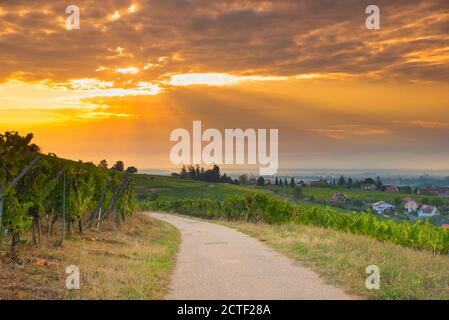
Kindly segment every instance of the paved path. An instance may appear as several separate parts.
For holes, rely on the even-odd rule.
[[[252,299],[256,300],[265,299],[350,299],[342,290],[326,284],[312,271],[303,267],[296,262],[268,248],[254,238],[250,237],[230,228],[220,225],[167,214],[151,213],[152,217],[171,223],[181,231],[182,241],[169,293],[167,298],[183,300],[200,299],[235,299],[239,300]]]

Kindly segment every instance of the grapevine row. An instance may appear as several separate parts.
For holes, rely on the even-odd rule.
[[[33,135],[22,136],[15,132],[8,132],[0,135],[0,242],[11,244],[11,254],[13,258],[17,256],[17,246],[23,234],[28,231],[32,231],[32,241],[37,246],[41,245],[42,229],[42,218],[47,216],[49,221],[47,232],[50,237],[54,233],[55,224],[59,221],[61,229],[59,242],[62,244],[66,236],[72,236],[74,232],[83,233],[85,227],[95,226],[99,228],[102,221],[111,216],[118,227],[132,212],[135,204],[130,175],[94,165],[90,163],[77,162],[61,159],[52,154],[46,155],[41,154],[39,148],[31,142]]]
[[[362,213],[353,212],[349,213],[342,213],[330,207],[305,207],[277,197],[268,196],[261,193],[250,193],[242,197],[232,196],[223,201],[203,199],[155,200],[144,203],[143,208],[147,210],[157,210],[182,214],[207,219],[226,219],[232,221],[244,220],[248,222],[285,223],[293,223],[323,227],[368,236],[383,241],[389,241],[401,245],[419,249],[426,249],[436,253],[447,254],[449,249],[449,230],[445,230],[426,222],[417,221],[413,224],[405,222],[400,223],[392,220],[381,220],[370,212]]]

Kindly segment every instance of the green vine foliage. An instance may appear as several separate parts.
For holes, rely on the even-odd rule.
[[[15,132],[8,132],[0,135],[0,184],[2,192],[0,199],[0,210],[1,216],[0,230],[7,230],[7,234],[14,236],[16,240],[33,226],[33,232],[38,231],[40,240],[40,221],[43,216],[50,213],[61,219],[63,206],[63,174],[65,178],[65,215],[66,223],[81,222],[89,217],[99,205],[100,199],[105,190],[107,191],[101,207],[104,212],[111,209],[107,207],[113,197],[113,188],[106,189],[109,180],[113,179],[113,185],[118,186],[124,178],[124,174],[101,167],[98,167],[91,163],[76,162],[62,159],[53,154],[43,155],[37,146],[31,143],[33,134],[22,136]],[[126,203],[122,203],[120,207],[126,206],[126,212],[130,214],[136,205],[134,196],[128,196]],[[26,173],[20,179],[16,179],[25,168]],[[125,192],[130,193],[132,189],[132,182]],[[13,246],[18,242],[13,240],[11,242]],[[18,182],[11,185],[11,181]],[[38,158],[39,162],[33,162]]]
[[[204,199],[155,200],[146,202],[141,206],[146,210],[157,210],[182,214],[207,219],[243,220],[253,222],[263,221],[267,223],[292,223],[318,226],[367,236],[384,241],[389,241],[401,245],[419,249],[424,249],[444,254],[448,253],[449,247],[449,230],[445,230],[429,223],[420,221],[413,223],[404,222],[400,223],[393,220],[382,220],[370,212],[360,213],[356,212],[342,213],[330,207],[306,207],[278,198],[259,193],[250,193],[242,197],[232,196],[223,201]]]

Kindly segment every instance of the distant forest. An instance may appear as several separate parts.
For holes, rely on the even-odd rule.
[[[233,179],[225,173],[225,174],[221,175],[219,166],[214,165],[212,169],[205,169],[199,165],[195,166],[190,165],[186,167],[184,164],[179,174],[177,173],[172,174],[172,176],[177,176],[182,179],[198,180],[207,182],[216,183],[223,183],[236,184],[236,185],[240,184],[239,180]]]

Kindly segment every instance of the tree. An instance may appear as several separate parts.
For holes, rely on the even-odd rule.
[[[239,176],[239,180],[240,184],[244,185],[247,184],[248,180],[248,176],[245,174]]]
[[[284,181],[284,186],[288,186],[288,182],[286,177]]]
[[[125,167],[124,162],[119,160],[120,161],[118,161],[113,165],[112,169],[116,171],[123,172]]]
[[[351,188],[354,184],[353,180],[350,176],[347,182],[348,187]]]
[[[225,174],[224,173],[222,177],[221,175],[220,182],[224,183],[228,183],[228,178],[229,178],[226,173]]]
[[[296,185],[294,178],[292,177],[290,182],[290,186],[294,188]]]
[[[282,186],[283,186],[283,180],[281,179],[279,179],[279,185]]]
[[[189,165],[187,169],[188,172],[187,177],[188,175],[188,179],[195,180],[196,178],[196,172],[194,166],[190,165]]]
[[[187,172],[186,167],[184,164],[183,166],[180,173],[180,178],[182,179],[186,179],[187,177]]]
[[[293,191],[293,194],[294,198],[299,199],[303,198],[304,197],[302,189],[300,186],[296,186]]]
[[[198,164],[195,169],[195,176],[197,180],[201,180],[201,176],[200,167]]]
[[[338,185],[341,186],[347,185],[346,184],[346,182],[344,176],[341,176],[338,181]]]
[[[440,197],[432,197],[432,199],[430,201],[431,204],[438,207],[438,206],[442,206],[444,203],[443,199]]]
[[[265,184],[265,180],[262,176],[258,178],[257,181],[256,185],[259,186],[264,186]]]
[[[203,177],[203,181],[210,182],[214,182],[214,172],[211,170],[206,170],[204,173]]]
[[[138,172],[138,169],[136,167],[132,166],[131,166],[127,168],[126,171],[126,172],[130,174],[134,174]]]
[[[201,167],[200,174],[201,180],[204,180],[204,175],[205,171],[203,167]]]
[[[279,185],[279,181],[277,176],[275,180],[275,185]]]
[[[108,168],[108,164],[107,160],[103,159],[103,161],[102,159],[98,165],[98,167],[103,168]]]
[[[370,178],[366,178],[363,182],[363,184],[376,184],[376,181],[374,179]]]
[[[376,186],[378,190],[381,190],[383,185],[383,184],[380,177],[378,175],[376,181]]]
[[[215,165],[214,165],[212,170],[213,172],[213,181],[215,182],[219,182],[220,180],[220,170],[219,166]]]

